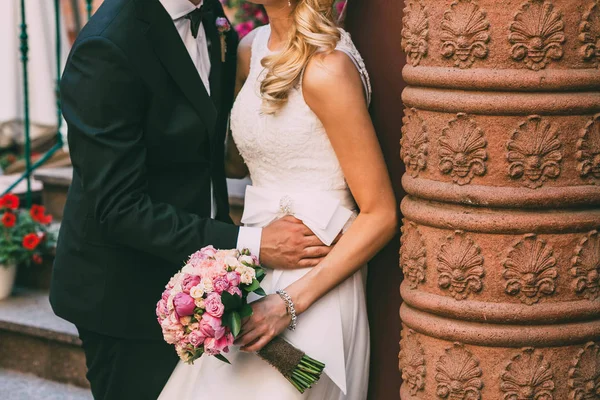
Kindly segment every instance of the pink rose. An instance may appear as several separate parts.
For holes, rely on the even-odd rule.
[[[216,293],[211,293],[205,300],[205,308],[206,312],[214,317],[218,318],[222,317],[225,308],[222,303],[220,295]]]
[[[240,274],[236,272],[231,272],[227,273],[227,280],[228,280],[230,285],[233,286],[239,286],[240,282]]]
[[[193,298],[188,294],[181,292],[176,295],[174,299],[174,305],[176,313],[180,316],[186,316],[193,315],[195,307],[195,302]]]
[[[203,314],[199,329],[200,332],[207,337],[214,337],[220,339],[225,333],[225,327],[222,326],[220,318],[216,318],[206,313]]]
[[[190,293],[191,288],[192,288],[200,283],[200,277],[196,275],[192,275],[186,274],[186,275],[183,280],[182,285],[183,291],[188,294]]]
[[[206,338],[200,331],[193,331],[189,334],[188,338],[189,342],[196,348],[200,347],[204,342]]]
[[[242,297],[242,293],[240,289],[237,287],[232,286],[227,290],[230,294],[234,295],[238,295],[238,296]]]
[[[253,30],[255,25],[253,21],[248,21],[237,24],[236,28],[235,28],[240,38],[242,38],[248,34]]]
[[[225,277],[218,277],[213,281],[213,285],[214,291],[220,294],[224,291],[225,291],[229,288],[230,284],[227,278]]]
[[[228,333],[219,339],[215,338],[207,338],[204,343],[205,349],[206,352],[211,355],[215,355],[222,352],[227,353],[229,352],[229,348],[233,343],[234,339],[232,334]]]
[[[170,296],[170,289],[165,290],[162,294],[161,299],[165,301],[166,302]]]
[[[167,304],[166,300],[162,300],[162,298],[157,304],[156,310],[156,314],[158,317],[165,318],[165,317],[168,313]]]

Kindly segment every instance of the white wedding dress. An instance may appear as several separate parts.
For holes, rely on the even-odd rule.
[[[290,93],[288,102],[275,116],[262,114],[259,87],[265,73],[260,61],[270,52],[267,46],[270,35],[270,26],[260,27],[253,42],[251,66],[248,78],[237,98],[232,111],[231,126],[234,140],[249,169],[254,186],[248,187],[244,214],[242,222],[249,226],[264,226],[286,214],[296,215],[326,243],[331,243],[339,231],[347,229],[356,215],[356,207],[336,156],[321,122],[304,101],[300,84]],[[282,334],[285,339],[310,356],[326,364],[325,373],[315,386],[302,395],[277,371],[256,355],[241,352],[234,347],[227,356],[230,366],[212,357],[203,356],[191,366],[180,362],[177,366],[160,396],[159,400],[238,400],[292,400],[299,399],[322,400],[364,400],[367,396],[369,369],[369,332],[365,296],[366,266],[317,302],[299,317],[296,332],[287,330]],[[261,285],[269,295],[304,276],[308,269],[291,271],[269,271]],[[370,98],[370,83],[362,60],[347,33],[343,31],[337,49],[347,54],[354,62],[361,74],[367,95]]]

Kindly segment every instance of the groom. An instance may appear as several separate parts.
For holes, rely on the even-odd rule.
[[[221,249],[250,248],[266,266],[281,268],[315,265],[327,250],[304,225],[290,218],[280,220],[263,229],[239,228],[231,224],[224,169],[224,146],[228,115],[232,104],[235,78],[237,37],[224,21],[223,10],[218,0],[106,0],[78,37],[69,56],[61,87],[64,116],[68,124],[69,143],[74,170],[58,244],[50,297],[56,314],[74,323],[78,328],[87,360],[88,376],[96,400],[155,400],[178,362],[174,349],[163,342],[155,314],[155,306],[165,285],[190,254],[209,244]]]

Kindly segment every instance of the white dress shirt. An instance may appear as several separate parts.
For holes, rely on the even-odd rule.
[[[196,6],[189,0],[160,0],[161,3],[171,17],[178,32],[190,56],[209,95],[210,95],[210,85],[209,81],[211,64],[208,47],[208,39],[201,23],[198,31],[197,38],[193,37],[190,25],[190,20],[184,17],[189,13],[202,6],[203,0]],[[248,248],[252,253],[258,257],[260,253],[260,247],[262,232],[260,228],[241,227],[239,233],[237,245],[238,249]],[[216,204],[212,181],[211,183],[211,218],[215,218],[217,213]]]

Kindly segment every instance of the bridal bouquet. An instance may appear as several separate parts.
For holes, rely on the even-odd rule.
[[[225,356],[241,329],[242,319],[252,315],[252,309],[247,300],[248,294],[266,295],[260,284],[265,275],[265,271],[259,264],[257,258],[251,255],[248,250],[217,250],[211,245],[191,255],[185,266],[170,280],[157,305],[156,314],[166,342],[175,346],[176,351],[182,361],[191,364],[204,354],[211,355],[224,362],[230,363]],[[325,365],[309,357],[281,338],[276,338],[257,354],[277,369],[302,393],[318,381]]]

